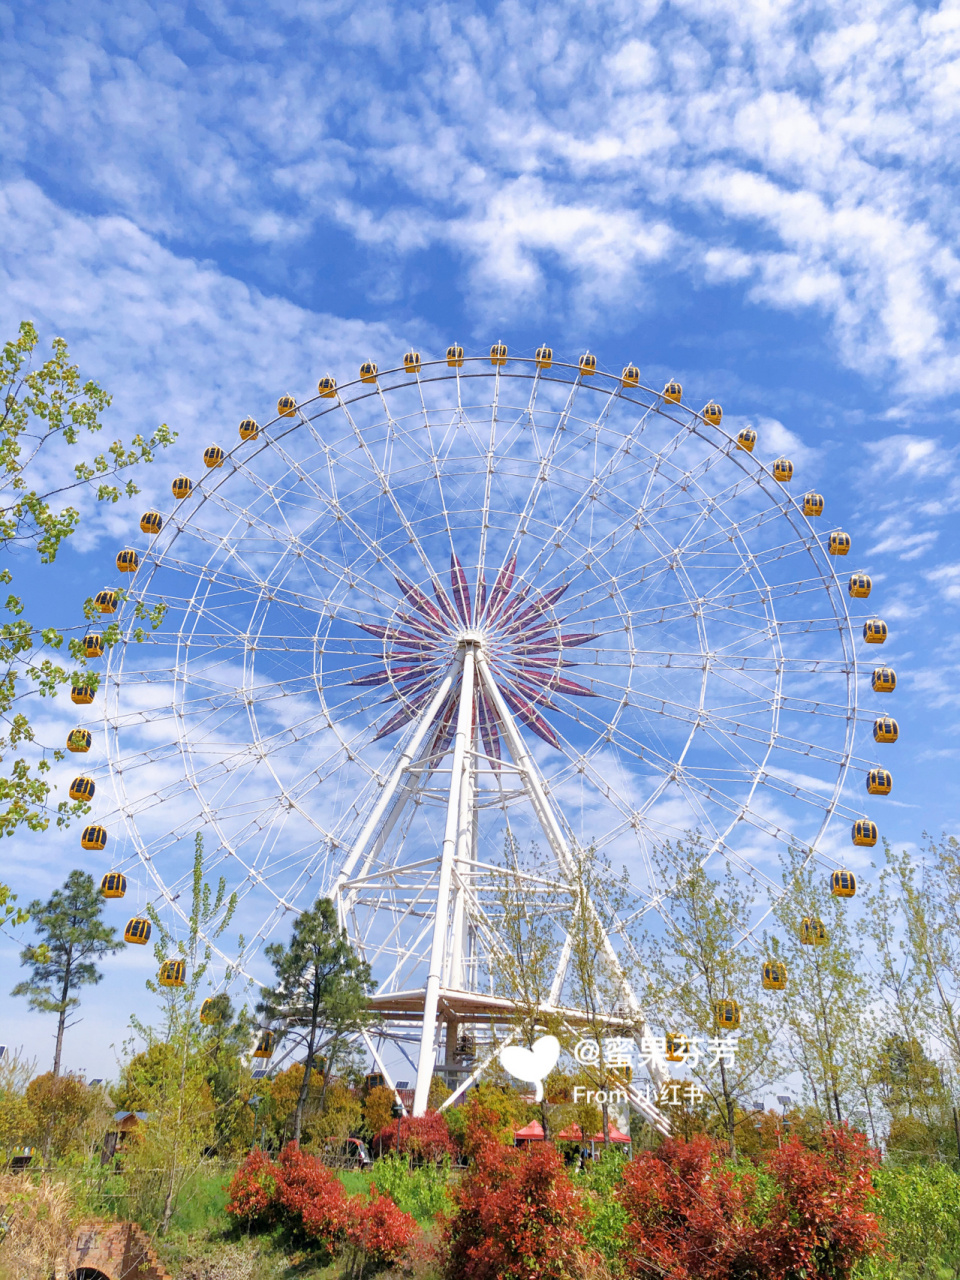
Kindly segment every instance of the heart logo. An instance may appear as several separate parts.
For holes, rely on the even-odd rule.
[[[506,1046],[499,1052],[499,1060],[502,1066],[509,1074],[522,1081],[534,1084],[536,1101],[542,1101],[543,1095],[542,1082],[557,1064],[561,1048],[559,1040],[554,1035],[546,1035],[537,1039],[530,1050],[517,1046]]]

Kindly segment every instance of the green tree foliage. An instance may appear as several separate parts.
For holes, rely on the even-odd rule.
[[[236,894],[227,896],[225,879],[221,877],[215,892],[205,880],[203,838],[196,834],[190,906],[185,938],[175,939],[153,906],[147,908],[157,934],[155,953],[158,963],[178,958],[184,962],[186,973],[183,987],[163,987],[151,978],[145,985],[164,1000],[164,1026],[160,1035],[134,1017],[132,1021],[148,1048],[131,1063],[126,1078],[125,1100],[133,1104],[128,1109],[149,1112],[149,1119],[137,1157],[138,1180],[144,1211],[154,1216],[161,1234],[167,1231],[179,1198],[205,1152],[212,1147],[216,1135],[214,1094],[211,1085],[211,1044],[204,1045],[204,1030],[199,1020],[199,992],[212,958],[212,944],[228,929],[237,906]]]
[[[98,983],[103,975],[94,962],[121,948],[123,944],[116,936],[115,930],[102,921],[103,900],[90,874],[74,869],[69,875],[62,888],[55,891],[47,902],[33,901],[27,908],[40,942],[21,951],[21,964],[30,967],[31,977],[13,987],[12,995],[27,997],[32,1010],[57,1014],[58,1019],[52,1075],[59,1075],[64,1035],[68,1014],[79,1005],[79,990],[86,985]]]
[[[644,998],[648,1012],[668,1035],[679,1033],[681,1047],[685,1033],[704,1037],[703,1046],[721,1037],[716,1020],[716,1004],[732,998],[740,1008],[741,1023],[734,1037],[737,1052],[728,1056],[704,1052],[688,1057],[687,1065],[712,1107],[732,1156],[736,1154],[736,1134],[747,1118],[737,1099],[776,1078],[778,1067],[775,1050],[777,1012],[760,989],[757,954],[739,945],[753,921],[755,905],[753,890],[727,865],[716,880],[706,867],[707,850],[699,839],[692,837],[680,845],[669,845],[653,858],[656,872],[672,889],[665,893],[661,910],[662,924],[655,933],[648,929],[639,941],[648,977]]]
[[[24,1058],[21,1051],[8,1051],[0,1057],[0,1165],[8,1165],[14,1148],[28,1143],[32,1128],[32,1114],[26,1101],[26,1089],[35,1071],[35,1062]]]
[[[324,1052],[323,1087],[328,1083],[332,1063],[349,1036],[370,1025],[374,1019],[368,1005],[368,995],[373,985],[368,965],[357,956],[337,922],[332,902],[321,896],[310,910],[301,913],[294,925],[290,945],[270,944],[265,953],[275,969],[276,985],[264,989],[256,1011],[277,1027],[280,1039],[294,1041],[304,1052],[304,1072],[296,1106],[292,1137],[299,1142],[311,1078],[319,1053]]]
[[[490,961],[495,994],[510,1000],[512,1009],[511,1022],[515,1040],[529,1050],[540,1036],[548,1033],[563,1038],[564,1030],[560,1017],[549,1008],[558,1002],[559,993],[552,990],[562,953],[563,932],[559,922],[570,913],[570,891],[557,883],[556,876],[535,845],[522,866],[516,840],[508,832],[504,847],[504,867],[496,892],[498,910],[496,938],[497,944]],[[540,1121],[548,1139],[551,1132],[548,1100],[545,1095],[540,1104]],[[454,1026],[448,1033],[456,1040],[456,1030]]]
[[[788,973],[787,989],[781,995],[785,1021],[787,1051],[825,1122],[842,1123],[853,1106],[869,1102],[867,1053],[873,1030],[869,1022],[870,990],[859,963],[860,943],[846,900],[833,896],[823,869],[801,851],[793,850],[784,871],[784,894],[773,907],[779,926],[776,952],[784,958]],[[819,946],[803,942],[802,922],[805,918],[823,923],[827,940]]]
[[[628,997],[626,959],[614,952],[610,940],[632,897],[625,868],[619,877],[614,874],[609,862],[592,846],[572,852],[571,879],[572,901],[567,927],[567,976],[572,1006],[583,1012],[582,1036],[597,1043],[599,1052],[596,1062],[583,1066],[584,1075],[593,1089],[606,1093],[623,1087],[624,1079],[616,1061],[607,1058],[608,1037],[626,1035],[641,1028],[640,1011]],[[605,1145],[609,1145],[609,1103],[601,1103],[602,1128]]]
[[[90,495],[98,502],[116,503],[122,495],[132,496],[139,491],[132,478],[117,482],[176,438],[164,423],[149,438],[137,434],[128,446],[118,439],[91,458],[73,456],[87,438],[98,434],[111,398],[95,381],[82,379],[63,338],[54,338],[50,359],[34,365],[39,336],[31,323],[22,322],[17,338],[6,343],[0,354],[0,550],[8,552],[0,581],[9,585],[13,580],[13,553],[19,553],[20,563],[50,565],[81,522],[80,509],[62,502]],[[36,626],[24,617],[23,597],[12,592],[3,606],[9,619],[0,628],[0,833],[10,835],[22,825],[43,831],[54,817],[59,826],[87,810],[85,805],[62,801],[52,806],[47,776],[53,760],[64,758],[62,747],[38,743],[27,707],[30,696],[51,697],[64,685],[81,682],[97,687],[97,672],[87,671],[80,636],[66,645],[74,667],[63,665],[65,632],[52,625]],[[113,626],[103,635],[106,646],[116,643],[120,632]],[[94,605],[87,601],[88,617]]]
[[[56,1075],[49,1071],[32,1079],[24,1092],[24,1100],[30,1119],[29,1129],[21,1140],[43,1146],[51,1160],[58,1160],[74,1153],[90,1156],[101,1140],[113,1113],[107,1096],[101,1088],[88,1086],[81,1077],[72,1074]]]

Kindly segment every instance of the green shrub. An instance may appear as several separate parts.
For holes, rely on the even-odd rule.
[[[910,1280],[914,1277],[936,1278],[960,1276],[960,1174],[945,1165],[926,1167],[919,1164],[897,1169],[884,1164],[874,1175],[877,1192],[875,1206],[888,1242],[888,1259],[875,1259],[864,1268],[862,1275],[879,1278],[889,1276],[901,1280]]]
[[[446,1156],[438,1165],[430,1162],[411,1170],[406,1156],[391,1154],[379,1160],[375,1166],[371,1181],[381,1195],[388,1195],[401,1210],[412,1215],[420,1222],[432,1220],[437,1214],[446,1212],[450,1206],[447,1188],[450,1172],[450,1159]]]

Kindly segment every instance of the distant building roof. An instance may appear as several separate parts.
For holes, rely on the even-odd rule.
[[[135,1112],[129,1111],[118,1111],[113,1118],[115,1123],[123,1124],[124,1122],[133,1120],[145,1122],[148,1118],[149,1113],[139,1111]]]

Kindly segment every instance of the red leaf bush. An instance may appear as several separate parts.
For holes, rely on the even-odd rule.
[[[399,1122],[400,1141],[397,1146],[397,1122],[383,1129],[377,1136],[375,1142],[383,1145],[376,1148],[384,1153],[395,1150],[408,1154],[418,1161],[423,1163],[439,1161],[445,1154],[453,1158],[456,1154],[456,1147],[451,1138],[445,1120],[439,1112],[432,1111],[421,1117],[403,1116]]]
[[[619,1198],[630,1219],[624,1231],[629,1245],[622,1258],[627,1275],[637,1277],[665,1276],[673,1280],[726,1280],[730,1277],[758,1274],[749,1265],[755,1257],[757,1229],[750,1219],[750,1206],[755,1194],[755,1180],[748,1177],[737,1181],[726,1168],[720,1153],[708,1137],[701,1136],[691,1141],[668,1140],[655,1152],[642,1152],[625,1166]]]
[[[775,1183],[774,1195],[767,1203],[760,1193],[756,1176],[729,1171],[719,1149],[704,1136],[689,1142],[668,1140],[655,1152],[643,1152],[625,1167],[619,1199],[629,1218],[624,1232],[629,1244],[621,1259],[627,1275],[642,1280],[665,1277],[671,1280],[848,1280],[856,1263],[882,1248],[882,1237],[876,1218],[866,1208],[873,1192],[872,1172],[879,1159],[862,1136],[846,1129],[824,1131],[824,1150],[810,1151],[794,1138],[779,1151],[768,1153],[764,1162]]]
[[[342,1183],[318,1158],[303,1153],[292,1142],[280,1153],[277,1177],[277,1195],[282,1217],[293,1231],[306,1237],[332,1254],[342,1245],[350,1218],[348,1198]]]
[[[225,1211],[246,1225],[257,1227],[265,1225],[274,1219],[276,1207],[277,1179],[277,1165],[260,1149],[254,1149],[236,1172],[229,1186],[229,1198]]]
[[[580,1228],[585,1219],[585,1210],[563,1167],[562,1159],[553,1146],[544,1144],[539,1150],[523,1151],[503,1146],[494,1139],[477,1140],[474,1134],[475,1164],[452,1195],[456,1209],[446,1229],[446,1274],[453,1280],[557,1280],[580,1274],[589,1249]]]
[[[883,1249],[883,1235],[876,1217],[867,1207],[874,1191],[872,1173],[879,1163],[879,1154],[869,1147],[864,1136],[845,1127],[825,1130],[823,1151],[810,1151],[795,1138],[768,1156],[767,1163],[779,1189],[761,1233],[761,1245],[771,1276],[789,1280],[805,1277],[824,1277],[830,1280],[844,1280],[851,1275],[857,1262]]]
[[[367,1200],[357,1197],[351,1202],[351,1216],[346,1228],[346,1238],[356,1252],[357,1262],[353,1269],[361,1274],[368,1263],[374,1270],[398,1264],[420,1231],[415,1218],[399,1209],[390,1197],[378,1195],[372,1188],[371,1199]]]

